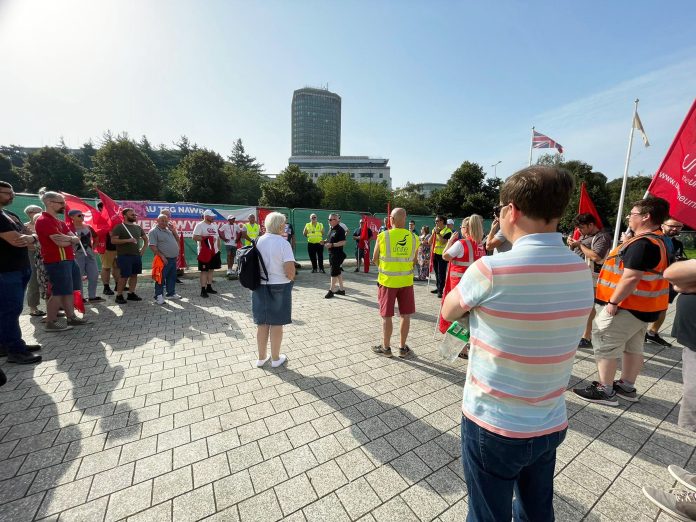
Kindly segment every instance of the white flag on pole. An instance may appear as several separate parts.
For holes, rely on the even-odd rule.
[[[637,111],[634,116],[633,124],[633,128],[637,130],[641,133],[641,137],[646,148],[650,146],[648,138],[645,132],[641,121]]]

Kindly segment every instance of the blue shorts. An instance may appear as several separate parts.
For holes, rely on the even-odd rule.
[[[142,260],[141,256],[137,255],[117,255],[117,264],[120,270],[121,274],[121,278],[127,278],[133,275],[142,274]]]
[[[44,264],[51,287],[51,295],[60,296],[68,296],[73,295],[74,291],[82,291],[82,284],[80,270],[77,264],[74,260],[65,260],[59,262]]]

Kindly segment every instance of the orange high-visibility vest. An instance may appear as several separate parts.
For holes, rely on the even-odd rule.
[[[666,248],[661,236],[661,230],[650,233],[636,236],[618,246],[610,252],[600,271],[596,291],[596,298],[601,301],[609,302],[614,291],[623,274],[624,269],[622,257],[627,246],[640,239],[647,239],[660,249],[660,262],[654,270],[644,272],[636,288],[631,295],[618,303],[619,307],[640,312],[654,312],[666,310],[669,305],[669,284],[662,274],[669,264]]]

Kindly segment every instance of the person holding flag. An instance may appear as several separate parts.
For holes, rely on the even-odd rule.
[[[452,234],[452,232],[443,215],[437,215],[435,222],[435,227],[432,234],[433,248],[432,263],[436,278],[436,288],[430,292],[436,294],[438,298],[442,298],[444,288],[447,276],[447,271],[448,263],[442,257],[443,252]]]
[[[366,249],[366,242],[372,239],[372,230],[367,226],[367,222],[364,218],[360,218],[359,225],[353,232],[353,238],[356,243],[356,264],[355,273],[360,271],[361,260],[366,260],[366,263],[369,263],[369,245]]]
[[[120,271],[120,277],[118,283],[115,302],[119,304],[124,304],[128,301],[139,301],[143,300],[135,292],[137,281],[137,275],[142,274],[142,257],[148,246],[148,237],[143,230],[137,223],[137,216],[134,210],[130,208],[121,209],[122,222],[114,227],[110,234],[112,243],[116,246],[117,254],[117,261]],[[128,294],[127,298],[122,297],[126,286],[128,281]],[[139,248],[139,239],[143,239],[143,246]]]
[[[79,318],[75,314],[75,292],[81,292],[82,286],[80,270],[75,261],[73,246],[79,243],[79,238],[70,231],[67,224],[58,217],[65,212],[66,203],[64,196],[57,192],[47,191],[40,189],[39,195],[46,209],[36,221],[35,228],[41,247],[42,256],[51,286],[51,296],[48,301],[45,330],[49,332],[56,332],[70,330],[74,326],[87,324],[89,321]],[[65,311],[68,325],[63,325],[56,322],[58,313],[61,308]]]
[[[80,240],[73,248],[76,261],[80,269],[81,276],[87,278],[88,286],[88,297],[87,301],[92,304],[103,301],[105,299],[96,295],[99,275],[96,257],[93,247],[93,242],[97,235],[96,231],[91,227],[85,224],[85,218],[83,212],[77,209],[68,211],[68,215],[71,220],[72,230]]]

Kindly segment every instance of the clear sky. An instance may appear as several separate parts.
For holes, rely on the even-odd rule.
[[[246,147],[273,174],[285,168],[290,152],[290,107],[293,89],[326,85],[342,97],[342,154],[389,157],[395,188],[408,182],[444,181],[463,160],[478,162],[492,174],[492,164],[502,159],[496,173],[504,178],[527,163],[532,125],[566,147],[566,158],[587,161],[611,179],[622,175],[635,97],[640,99],[639,112],[652,146],[646,150],[636,136],[630,173],[654,174],[696,94],[696,45],[693,41],[696,1],[548,1],[276,0],[0,0],[0,97],[1,103],[0,144],[55,145],[62,135],[69,147],[78,147],[90,137],[97,143],[104,131],[125,132],[137,139],[145,133],[153,144],[170,144],[184,133],[195,143],[227,155],[235,138],[241,137]]]

